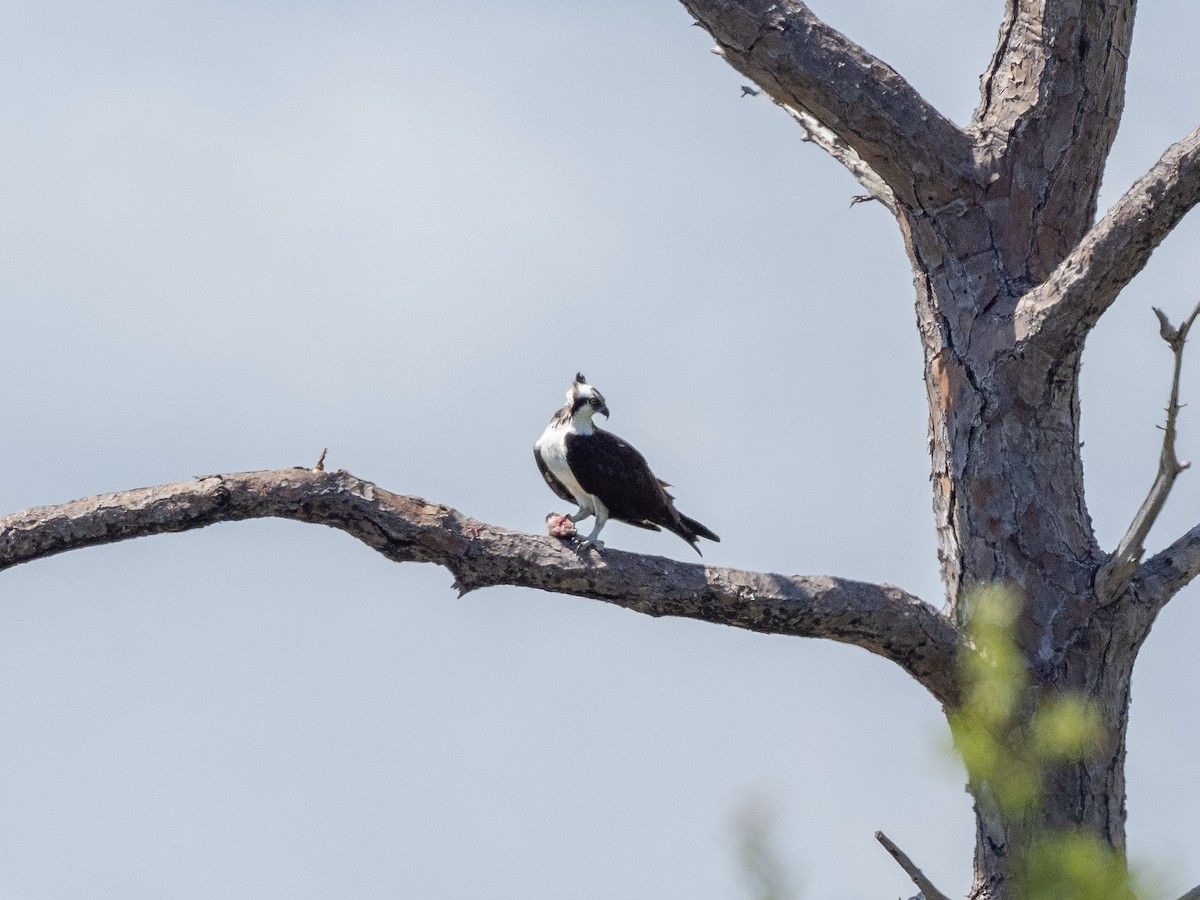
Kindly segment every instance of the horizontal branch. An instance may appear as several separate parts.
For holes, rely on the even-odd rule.
[[[682,0],[684,6],[716,40],[717,50],[730,65],[760,86],[771,98],[803,121],[796,111],[809,116],[845,144],[910,209],[939,207],[963,195],[967,183],[977,178],[972,139],[935,109],[895,70],[822,21],[800,0]],[[834,154],[842,163],[850,156]]]
[[[224,475],[88,498],[57,506],[29,509],[0,519],[0,570],[72,549],[251,518],[277,517],[330,526],[347,532],[392,560],[435,563],[450,570],[460,593],[494,585],[516,585],[607,601],[650,616],[682,616],[766,633],[825,638],[861,646],[899,664],[945,705],[958,699],[954,676],[959,634],[950,621],[926,603],[895,587],[826,577],[781,576],[708,566],[612,550],[581,552],[555,538],[513,532],[478,522],[448,507],[389,492],[344,472],[287,469]]]
[[[1056,348],[1070,343],[1078,346],[1121,291],[1140,272],[1163,239],[1200,200],[1200,126],[1170,148],[1154,166],[1132,186],[1042,284],[1023,297],[1016,310],[1016,337],[1019,342],[1034,341]]]

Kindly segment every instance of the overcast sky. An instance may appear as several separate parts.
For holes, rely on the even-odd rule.
[[[929,495],[924,396],[909,269],[895,224],[879,204],[848,206],[859,186],[764,98],[740,99],[741,82],[674,0],[591,2],[176,2],[9,0],[0,6],[0,356],[7,374],[0,512],[211,473],[312,464],[326,445],[329,465],[511,529],[537,531],[558,502],[539,477],[529,451],[578,369],[606,394],[612,430],[635,443],[676,490],[680,507],[723,537],[703,550],[711,564],[892,582],[941,605]],[[969,885],[974,822],[938,705],[897,668],[855,648],[647,617],[592,601],[500,588],[457,599],[445,570],[391,563],[341,533],[293,523],[249,522],[67,554],[0,574],[0,896],[6,898],[422,898],[528,900],[744,897],[731,845],[738,810],[758,797],[774,812],[774,839],[807,898],[894,898],[916,890],[871,837],[884,829],[952,896]],[[1179,227],[1098,328],[1085,355],[1083,398],[1088,504],[1103,546],[1114,546],[1153,477],[1171,363],[1149,306],[1180,318],[1200,296],[1196,219]],[[1176,895],[1200,880],[1195,811],[1197,589],[1189,588],[1165,611],[1136,668],[1128,760],[1130,854]],[[994,2],[826,0],[813,8],[897,68],[953,120],[970,117],[1003,9]],[[1163,0],[1140,9],[1124,122],[1106,178],[1105,206],[1200,119],[1194,50],[1200,7],[1191,0]],[[1186,472],[1151,539],[1156,550],[1200,520],[1200,474]],[[611,524],[609,545],[691,559],[682,540]],[[1180,455],[1200,457],[1200,404],[1181,419]],[[1187,360],[1183,400],[1200,399],[1200,357]]]

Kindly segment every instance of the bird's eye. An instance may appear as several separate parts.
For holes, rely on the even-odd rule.
[[[590,406],[591,405],[594,407],[599,407],[601,404],[600,398],[593,397],[589,399]]]

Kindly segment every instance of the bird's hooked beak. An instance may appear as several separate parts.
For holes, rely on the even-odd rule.
[[[608,408],[606,404],[602,404],[599,408],[597,408],[596,412],[602,415],[607,419],[609,418],[609,412]]]

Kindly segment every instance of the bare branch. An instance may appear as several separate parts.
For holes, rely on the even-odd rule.
[[[682,0],[683,4],[717,41],[717,53],[795,116],[806,115],[842,142],[894,192],[905,206],[914,209],[939,207],[966,192],[968,184],[978,189],[972,142],[965,133],[944,117],[889,66],[819,19],[800,0]],[[829,151],[832,143],[813,140]],[[846,155],[832,154],[845,164]]]
[[[1148,173],[1136,182],[1042,284],[1023,297],[1016,310],[1015,332],[1018,342],[1037,341],[1055,349],[1071,342],[1079,345],[1121,291],[1145,265],[1153,251],[1193,206],[1200,202],[1200,126],[1169,149]]]
[[[873,199],[880,200],[894,215],[898,210],[894,194],[888,186],[860,156],[831,130],[825,127],[812,115],[796,108],[777,102],[805,130],[805,139],[819,146],[845,167],[867,190],[868,194],[853,198],[851,205]]]
[[[1200,524],[1191,529],[1169,546],[1142,564],[1133,579],[1132,586],[1137,596],[1148,605],[1152,612],[1157,612],[1174,596],[1200,574]]]
[[[1084,0],[1008,0],[996,50],[981,83],[981,103],[972,120],[974,128],[999,147],[1031,139],[1044,147],[1049,140],[1056,155],[1065,151],[1061,132],[1057,141],[1052,134],[1058,121],[1071,120],[1075,141],[1092,153],[1099,145],[1106,155],[1120,117],[1134,21],[1133,3],[1095,3]],[[1088,84],[1088,91],[1076,90],[1078,84]]]
[[[1200,900],[1200,886],[1197,886],[1180,897],[1179,900]]]
[[[1158,308],[1153,309],[1160,322],[1160,333],[1171,349],[1174,357],[1173,375],[1158,471],[1148,494],[1116,549],[1098,571],[1096,579],[1096,592],[1101,605],[1108,605],[1122,595],[1132,580],[1144,552],[1144,542],[1161,511],[1178,475],[1190,465],[1178,459],[1175,448],[1177,419],[1181,408],[1179,401],[1179,387],[1184,347],[1189,330],[1200,311],[1200,303],[1176,330],[1172,327],[1164,313]]]
[[[979,167],[987,172],[990,186],[987,202],[999,242],[1012,256],[1007,275],[1029,286],[1040,284],[1077,245],[1094,221],[1105,161],[1116,134],[1124,101],[1128,51],[1132,41],[1135,0],[1008,0],[995,54],[981,82],[981,102],[967,131],[976,140]],[[1015,214],[1016,222],[1002,221]]]
[[[59,506],[30,509],[0,519],[0,569],[81,547],[100,545],[142,536],[200,528],[220,522],[275,517],[327,525],[345,531],[394,561],[432,562],[450,570],[461,593],[493,585],[518,585],[602,600],[652,616],[681,616],[768,633],[827,638],[866,648],[899,664],[944,704],[953,705],[958,697],[954,674],[959,635],[952,623],[929,605],[898,588],[827,577],[785,576],[711,567],[613,550],[580,552],[558,539],[509,531],[471,519],[452,509],[417,498],[393,494],[343,471],[326,473],[301,468],[223,475],[83,499]]]
[[[875,836],[876,838],[909,876],[922,893],[926,900],[950,900],[947,896],[935,887],[922,872],[902,850],[881,831],[876,831]]]

